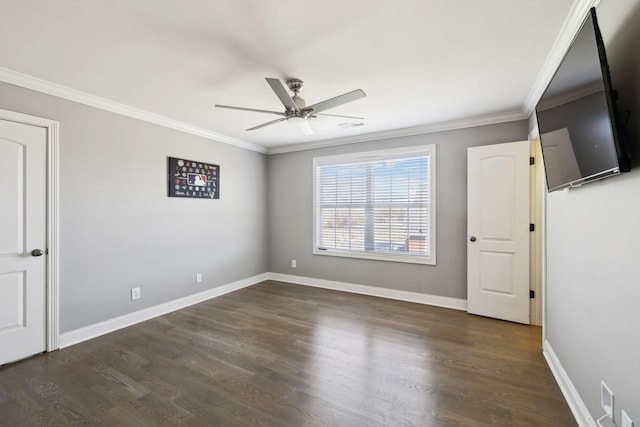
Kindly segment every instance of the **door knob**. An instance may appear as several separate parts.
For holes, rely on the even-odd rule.
[[[43,255],[44,253],[45,252],[41,249],[35,249],[31,251],[31,255],[35,257],[38,257]]]
[[[476,237],[475,236],[471,236],[470,239],[471,242],[475,242],[476,241]]]

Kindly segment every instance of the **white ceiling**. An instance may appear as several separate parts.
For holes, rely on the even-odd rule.
[[[483,117],[524,117],[524,105],[572,7],[573,0],[329,0],[306,2],[287,0],[190,0],[186,1],[128,0],[90,1],[74,0],[0,0],[0,67],[21,73],[200,128],[229,141],[242,141],[272,149],[283,146]],[[369,96],[325,112],[365,117],[364,126],[343,128],[340,123],[361,121],[322,117],[310,121],[315,135],[305,137],[297,128],[281,123],[247,133],[244,129],[278,118],[267,114],[213,108],[215,103],[279,111],[285,109],[263,78],[298,78],[306,81],[301,96],[311,104],[361,87]]]

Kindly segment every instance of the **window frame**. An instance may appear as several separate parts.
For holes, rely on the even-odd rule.
[[[369,151],[327,156],[312,157],[313,209],[313,255],[320,255],[396,262],[432,265],[436,265],[436,144]],[[411,255],[403,253],[398,254],[367,251],[353,251],[341,249],[326,248],[320,249],[318,238],[319,205],[318,196],[318,167],[327,165],[356,162],[372,161],[389,157],[411,155],[420,156],[429,155],[428,183],[429,187],[429,216],[428,220],[429,226],[429,256],[419,255]]]

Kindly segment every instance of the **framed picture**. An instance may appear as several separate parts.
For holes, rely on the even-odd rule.
[[[220,199],[220,166],[218,165],[171,157],[168,157],[168,197],[175,197],[211,199]]]

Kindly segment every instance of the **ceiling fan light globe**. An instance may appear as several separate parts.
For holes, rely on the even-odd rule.
[[[308,122],[304,117],[295,116],[287,119],[287,121],[290,125],[298,127],[302,132],[304,135],[308,136],[313,134],[313,132]]]

